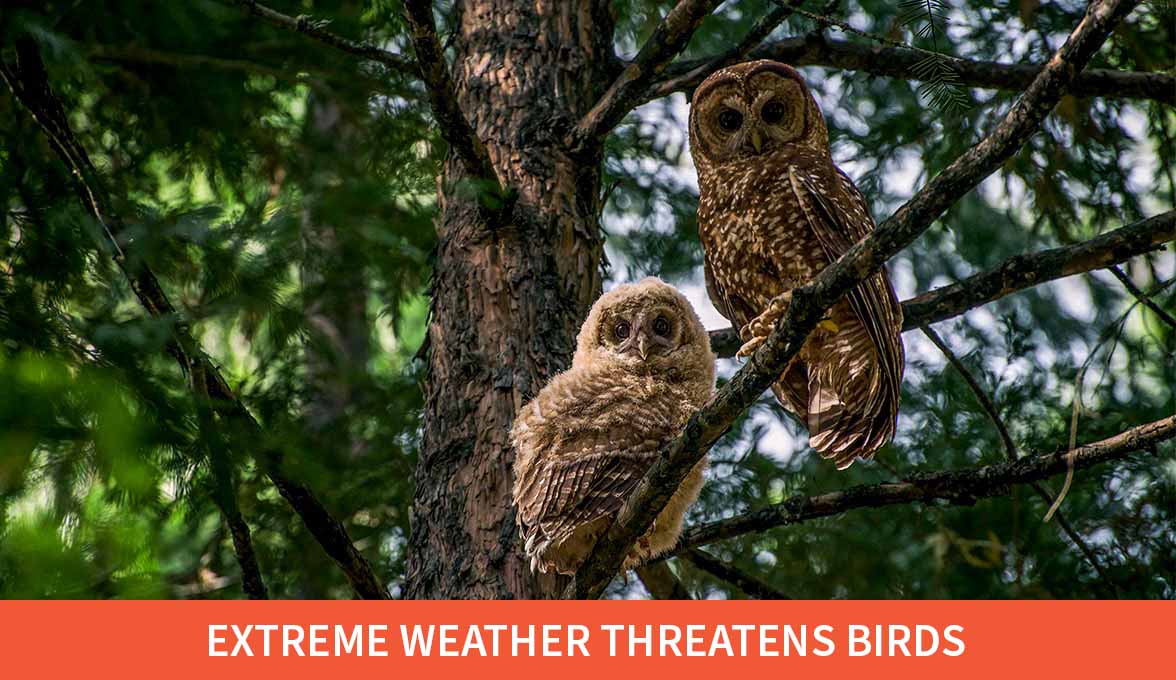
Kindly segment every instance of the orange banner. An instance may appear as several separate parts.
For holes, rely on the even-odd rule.
[[[217,679],[270,677],[322,679],[324,673],[345,672],[348,679],[420,673],[442,678],[475,673],[478,680],[529,672],[551,673],[558,680],[578,678],[665,676],[727,680],[739,673],[805,673],[823,680],[880,673],[907,678],[967,678],[1020,677],[1041,673],[1053,677],[1094,677],[1171,667],[1170,646],[1176,603],[1168,602],[540,602],[8,602],[0,603],[0,651],[5,677],[152,677]]]

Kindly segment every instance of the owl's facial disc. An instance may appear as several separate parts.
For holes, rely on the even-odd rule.
[[[811,98],[795,71],[782,64],[764,61],[752,64],[750,69],[740,73],[723,75],[702,85],[696,93],[692,108],[692,143],[697,143],[699,151],[710,161],[720,163],[745,160],[779,151],[784,146],[801,141],[806,132]]]
[[[677,316],[671,309],[656,308],[649,310],[643,310],[631,315],[613,317],[606,325],[605,344],[609,346],[618,354],[641,363],[651,363],[671,353],[680,343],[681,329],[676,320]]]
[[[668,310],[662,309],[654,309],[642,315],[640,327],[637,338],[637,353],[642,361],[648,362],[652,359],[667,355],[678,346],[680,329],[675,320],[676,316]]]
[[[801,137],[805,128],[807,98],[799,83],[774,71],[763,71],[752,76],[749,82],[749,93],[755,97],[750,108],[754,114],[753,126],[749,134],[747,153],[757,155],[770,152]]]

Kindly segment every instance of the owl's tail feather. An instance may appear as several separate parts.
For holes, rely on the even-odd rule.
[[[809,430],[810,444],[823,458],[832,459],[838,469],[846,469],[859,457],[869,459],[892,438],[895,430],[898,399],[881,381],[876,371],[870,371],[856,379],[847,379],[845,373],[836,374],[835,367],[829,366],[814,370],[801,364],[793,367],[772,388],[781,405],[799,417]]]
[[[869,459],[892,438],[895,430],[898,404],[897,394],[888,389],[877,370],[871,370],[846,380],[844,374],[838,375],[832,370],[818,370],[810,372],[808,389],[807,422],[810,435],[810,445],[826,459],[832,459],[838,469],[847,469],[858,457]]]

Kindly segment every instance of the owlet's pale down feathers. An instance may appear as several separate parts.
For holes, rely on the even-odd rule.
[[[515,449],[513,500],[517,507],[517,522],[533,569],[573,574],[657,457],[659,448],[673,438],[713,391],[715,359],[706,332],[689,302],[677,291],[654,277],[616,288],[598,299],[580,330],[571,368],[555,377],[520,412],[511,431]],[[699,496],[705,459],[692,469],[650,530],[630,551],[625,567],[631,567],[672,547],[679,535],[685,510]]]
[[[747,355],[762,342],[786,308],[787,298],[769,305],[778,296],[808,282],[855,243],[866,237],[875,227],[862,194],[831,159],[827,130],[820,109],[799,74],[789,66],[763,59],[732,66],[712,74],[694,91],[689,124],[691,152],[698,171],[700,191],[698,217],[708,291],[717,309],[735,325],[745,343],[739,354]],[[849,466],[857,456],[870,457],[892,438],[895,430],[904,360],[901,308],[884,270],[869,277],[834,306],[772,388],[780,403],[808,427],[811,446],[842,469]]]

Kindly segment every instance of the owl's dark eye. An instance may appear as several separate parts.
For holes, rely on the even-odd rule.
[[[618,321],[615,325],[613,331],[615,337],[619,340],[623,340],[629,337],[631,329],[630,324],[625,321]]]
[[[732,132],[738,130],[741,126],[743,121],[743,117],[741,113],[731,108],[727,108],[720,112],[718,119],[719,124],[722,129],[728,132]]]
[[[655,319],[653,326],[653,331],[657,336],[666,337],[670,333],[670,323],[665,317],[660,316]]]
[[[773,124],[778,122],[784,117],[785,111],[785,107],[781,102],[773,100],[764,105],[761,111],[761,117],[763,121],[769,124]]]

